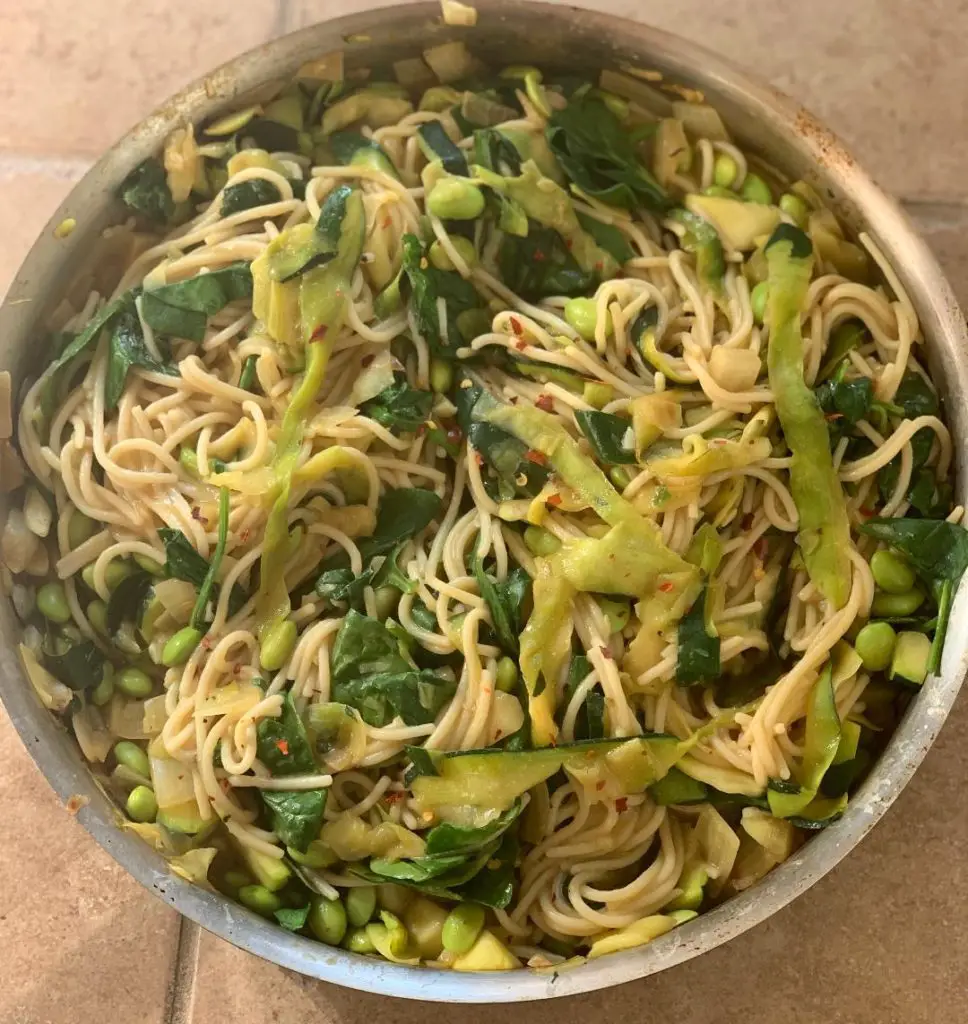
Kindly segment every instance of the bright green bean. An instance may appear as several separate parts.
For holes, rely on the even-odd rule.
[[[152,789],[147,786],[139,785],[131,791],[126,802],[126,811],[135,822],[146,823],[154,821],[158,812],[157,800]]]
[[[738,166],[734,158],[726,153],[720,153],[715,157],[713,176],[714,185],[729,189],[734,183],[738,173]]]
[[[105,581],[109,591],[113,591],[120,583],[134,572],[133,565],[125,560],[117,559],[109,563],[105,571]]]
[[[179,666],[187,661],[202,639],[203,635],[202,631],[190,626],[186,626],[179,630],[166,642],[162,651],[161,660],[162,665],[169,667]]]
[[[150,677],[142,670],[132,666],[127,666],[119,671],[115,678],[115,684],[118,689],[127,696],[136,699],[144,699],[152,693],[154,685]]]
[[[347,950],[361,954],[365,954],[374,952],[375,948],[369,936],[365,927],[360,927],[349,931],[344,940],[343,945]]]
[[[912,590],[916,581],[915,571],[901,557],[888,550],[877,550],[870,560],[870,567],[875,582],[880,589],[890,594],[902,594]]]
[[[633,478],[633,473],[625,466],[617,465],[609,468],[608,475],[611,482],[618,490],[623,491],[630,484]]]
[[[400,592],[394,587],[389,585],[378,588],[375,592],[374,596],[376,608],[376,617],[382,621],[387,618],[393,613],[397,606],[400,598]]]
[[[877,618],[893,618],[910,616],[919,608],[925,599],[925,595],[919,590],[913,589],[901,594],[893,594],[880,591],[875,593],[871,608],[871,616]]]
[[[456,269],[455,265],[446,249],[440,241],[436,240],[431,245],[428,253],[428,257],[432,265],[438,269],[448,271],[452,271]],[[468,238],[458,235],[450,235],[449,240],[451,245],[468,266],[473,266],[477,260],[476,251],[473,244]]]
[[[74,550],[87,540],[95,533],[97,523],[76,509],[72,512],[68,527],[68,540],[70,549]]]
[[[278,896],[262,885],[244,885],[238,891],[238,900],[245,906],[263,916],[269,917],[277,910],[281,908],[282,904]]]
[[[736,199],[737,197],[735,192],[728,188],[714,184],[703,189],[703,194],[720,198]]]
[[[344,898],[346,914],[349,923],[356,928],[361,928],[371,920],[376,909],[377,895],[375,886],[361,886],[348,889]]]
[[[553,554],[561,547],[561,542],[552,534],[540,527],[528,526],[524,532],[524,543],[534,556],[548,556]]]
[[[587,298],[574,298],[567,301],[564,308],[564,318],[579,334],[584,340],[593,341],[595,336],[597,321],[597,305],[594,300]]]
[[[461,903],[451,911],[444,922],[441,938],[445,950],[458,955],[468,952],[473,946],[483,929],[485,922],[485,912],[482,906],[471,903]]]
[[[860,630],[854,642],[854,647],[864,666],[869,671],[885,671],[890,663],[896,641],[896,632],[888,622],[873,622],[866,625]]]
[[[426,206],[429,213],[443,220],[473,220],[484,212],[485,202],[481,189],[469,181],[448,177],[436,182],[426,200]]]
[[[115,744],[113,750],[116,761],[137,774],[147,778],[150,774],[149,761],[146,752],[133,741],[123,740]]]
[[[90,590],[95,591],[94,572],[94,563],[91,563],[83,567],[81,574],[82,581]]]
[[[741,197],[747,201],[765,205],[769,205],[773,202],[772,194],[769,187],[761,177],[753,173],[747,173],[740,191]]]
[[[107,607],[105,603],[99,599],[95,599],[88,604],[85,610],[88,619],[91,624],[100,634],[107,635]]]
[[[616,94],[603,90],[599,90],[598,94],[607,108],[622,122],[626,121],[629,115],[630,106],[628,100]]]
[[[330,900],[318,895],[312,899],[308,920],[309,927],[315,936],[321,941],[330,945],[336,946],[343,940],[347,929],[347,914],[342,902],[338,899]]]
[[[779,200],[779,206],[781,210],[794,220],[797,225],[802,228],[806,227],[809,217],[809,209],[803,199],[798,195],[791,193],[784,193]]]
[[[236,870],[229,870],[224,873],[223,882],[227,888],[237,891],[244,887],[252,884],[252,880],[250,876],[244,872]]]
[[[94,688],[90,691],[90,699],[93,704],[98,707],[103,707],[110,701],[114,693],[114,670],[110,663],[105,663],[102,673],[102,678]]]
[[[453,384],[453,364],[445,360],[432,359],[430,367],[430,382],[432,390],[437,393],[442,394],[448,392]]]
[[[763,325],[768,301],[768,293],[769,289],[768,282],[762,281],[753,288],[750,296],[751,306],[755,321],[761,325]]]
[[[498,661],[496,675],[496,686],[499,691],[507,693],[512,692],[516,685],[518,680],[518,669],[513,659],[507,656],[504,656]]]
[[[36,606],[41,615],[50,621],[59,624],[64,624],[70,621],[72,616],[63,585],[55,580],[42,585],[37,591],[36,598]]]
[[[274,624],[267,633],[260,644],[260,661],[262,666],[269,671],[276,671],[283,667],[290,656],[295,646],[297,637],[297,628],[295,623],[288,618]]]
[[[135,553],[132,557],[134,562],[143,570],[151,575],[158,577],[163,577],[165,573],[163,565],[156,559],[140,553]]]

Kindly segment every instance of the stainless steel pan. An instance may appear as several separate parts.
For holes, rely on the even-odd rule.
[[[171,129],[188,121],[197,122],[287,77],[305,60],[343,46],[350,66],[370,66],[413,55],[436,42],[464,36],[476,53],[498,64],[528,63],[596,72],[624,61],[661,71],[666,81],[701,90],[722,113],[737,140],[792,177],[805,177],[823,190],[852,225],[866,228],[892,261],[919,314],[929,345],[933,373],[943,390],[959,462],[956,500],[966,501],[961,449],[968,434],[968,337],[956,301],[935,260],[896,204],[885,196],[832,135],[800,106],[722,59],[676,37],[628,21],[558,3],[478,0],[479,24],[472,30],[441,26],[437,3],[420,3],[343,17],[287,36],[236,59],[180,93],[111,148],[74,189],[31,250],[0,310],[0,365],[19,381],[36,368],[43,321],[82,263],[99,231],[120,216],[112,194],[129,169],[158,149]],[[116,811],[93,781],[73,741],[39,703],[22,672],[16,652],[18,627],[7,597],[0,598],[0,695],[27,748],[60,797],[82,797],[78,819],[111,855],[150,890],[208,930],[257,955],[304,974],[354,988],[411,998],[459,1002],[521,1001],[585,992],[647,976],[711,949],[769,917],[830,871],[871,829],[904,787],[938,734],[968,667],[968,601],[963,588],[953,611],[941,676],[928,681],[843,819],[815,838],[756,887],[646,946],[556,974],[525,971],[470,975],[395,966],[327,947],[276,928],[237,904],[181,880],[141,841],[116,829]],[[54,237],[52,227],[70,215],[79,227],[64,241]]]

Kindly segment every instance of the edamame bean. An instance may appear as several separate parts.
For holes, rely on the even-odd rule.
[[[911,590],[914,586],[916,578],[914,571],[901,557],[886,549],[876,551],[870,561],[870,567],[875,582],[880,589],[890,594],[902,594]]]
[[[761,177],[753,173],[747,173],[740,191],[743,200],[769,206],[772,202],[772,194],[769,187]]]
[[[36,605],[39,612],[49,621],[59,624],[64,624],[70,621],[71,613],[63,586],[60,582],[52,581],[42,585],[37,591],[36,598]]]
[[[511,693],[516,686],[518,679],[518,670],[514,660],[507,656],[503,656],[498,662],[496,672],[496,685],[498,690],[505,693]]]
[[[453,364],[447,361],[435,359],[431,361],[430,372],[430,383],[433,391],[440,394],[448,392],[453,384]]]
[[[531,553],[536,556],[548,556],[553,554],[560,548],[561,542],[553,535],[542,528],[534,526],[528,526],[524,532],[524,542]]]
[[[860,630],[854,642],[854,647],[864,666],[869,671],[884,671],[889,667],[896,641],[896,632],[888,622],[873,622],[866,625]]]
[[[750,297],[752,311],[756,322],[762,325],[764,321],[768,300],[768,282],[762,281],[753,288]]]
[[[94,534],[97,524],[91,519],[76,509],[72,512],[68,527],[68,542],[71,550],[77,548]]]
[[[470,903],[461,903],[451,911],[444,923],[441,937],[445,951],[460,955],[469,952],[483,929],[485,922],[485,912],[483,907]]]
[[[347,929],[347,917],[345,908],[339,899],[329,900],[321,896],[313,898],[308,918],[309,927],[315,936],[322,942],[336,946],[343,940]]]
[[[269,630],[260,644],[260,660],[262,667],[270,671],[277,671],[286,663],[294,648],[297,637],[297,628],[295,623],[288,618],[274,624]]]
[[[370,921],[376,909],[377,895],[375,887],[371,886],[361,886],[348,889],[345,896],[345,908],[347,918],[350,924],[356,928],[361,928]]]
[[[809,210],[804,200],[798,195],[791,193],[784,193],[779,200],[779,208],[790,217],[798,226],[803,227],[807,224],[809,217]]]
[[[918,590],[911,590],[901,594],[893,594],[880,591],[876,592],[871,607],[871,615],[876,618],[894,618],[912,615],[924,601],[924,594]]]
[[[107,607],[105,603],[99,599],[95,599],[88,604],[85,610],[88,619],[94,629],[103,635],[107,635]]]
[[[81,574],[82,581],[90,590],[95,591],[96,589],[94,579],[94,563],[91,563],[83,567]]]
[[[728,188],[714,184],[703,189],[703,194],[710,196],[721,198],[736,199],[737,197],[735,192]]]
[[[142,670],[132,666],[127,666],[119,671],[115,678],[115,686],[125,695],[134,699],[143,699],[149,696],[154,688],[151,678]]]
[[[440,241],[436,240],[431,245],[428,254],[431,264],[438,269],[446,271],[452,271],[456,269],[455,265],[445,247]],[[452,246],[464,262],[469,266],[473,266],[476,262],[476,253],[473,243],[468,239],[459,235],[452,235],[449,240]]]
[[[150,774],[149,760],[144,750],[133,741],[123,740],[114,745],[113,751],[116,761],[137,774],[147,778]]]
[[[90,691],[90,698],[93,704],[98,707],[103,707],[110,701],[114,693],[114,671],[110,663],[105,663],[102,673],[102,678],[94,688]]]
[[[394,587],[389,585],[376,589],[374,596],[377,619],[384,620],[391,615],[396,608],[400,597],[400,592]]]
[[[238,900],[245,906],[263,916],[269,917],[277,910],[281,908],[282,904],[278,896],[262,885],[245,885],[238,890]]]
[[[372,953],[376,950],[370,938],[365,927],[359,927],[348,932],[343,943],[344,947],[350,951],[362,954]]]
[[[135,563],[143,570],[151,575],[158,577],[164,576],[164,569],[162,565],[158,560],[140,553],[136,553],[132,556]]]
[[[429,213],[443,220],[469,220],[474,219],[483,213],[485,205],[484,198],[479,188],[469,182],[456,178],[449,177],[436,182],[426,200],[426,206]]]
[[[139,785],[131,791],[126,802],[126,810],[128,814],[134,821],[144,823],[153,822],[157,816],[158,810],[157,800],[152,789],[147,786]]]
[[[246,886],[252,884],[252,879],[245,872],[234,870],[227,870],[223,877],[223,882],[227,888],[237,891]]]
[[[202,631],[190,626],[186,626],[179,630],[166,642],[162,651],[161,664],[167,667],[173,667],[181,665],[187,662],[193,652],[200,642],[203,635]]]
[[[574,328],[584,340],[593,341],[595,336],[597,321],[597,304],[590,298],[574,298],[567,301],[564,308],[564,315],[566,322]]]
[[[738,167],[734,158],[726,153],[719,153],[715,159],[714,165],[713,180],[716,185],[727,189],[731,187],[735,181],[738,173]]]
[[[133,571],[133,566],[128,562],[120,559],[116,559],[109,563],[105,571],[105,581],[109,591],[113,591],[126,578],[131,575]]]
[[[617,465],[609,468],[608,473],[609,479],[616,488],[622,491],[630,484],[633,477],[631,471],[625,466]]]

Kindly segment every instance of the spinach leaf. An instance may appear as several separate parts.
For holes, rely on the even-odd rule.
[[[361,541],[358,545],[365,562],[376,555],[389,551],[401,542],[417,535],[442,513],[443,501],[435,492],[421,488],[397,488],[386,492],[381,500],[377,514],[377,519],[373,535]]]
[[[519,846],[516,833],[508,831],[504,836],[498,849],[489,855],[482,869],[460,888],[460,896],[462,900],[480,904],[495,909],[506,909],[513,900],[517,873],[516,867],[519,853]]]
[[[483,128],[473,132],[473,162],[494,172],[508,176],[519,176],[521,172],[521,158],[514,144],[501,132],[493,128]]]
[[[682,225],[685,229],[680,241],[683,250],[695,256],[697,273],[700,280],[717,293],[721,293],[723,279],[725,272],[725,260],[722,242],[716,229],[705,219],[685,209],[678,208],[671,211],[669,216]]]
[[[86,639],[76,642],[64,638],[67,647],[60,651],[61,643],[55,644],[53,650],[44,645],[44,661],[49,671],[58,679],[73,690],[78,691],[91,689],[99,684],[102,678],[106,659],[94,642]]]
[[[595,282],[594,274],[582,270],[559,233],[530,221],[526,237],[505,234],[498,252],[498,264],[502,280],[512,290],[528,300],[536,300],[553,295],[577,296],[587,292]]]
[[[441,856],[423,856],[411,859],[395,860],[388,860],[381,858],[372,858],[369,863],[369,870],[385,879],[416,884],[430,882],[465,865],[466,858],[460,854]]]
[[[205,624],[205,616],[208,603],[214,592],[217,592],[216,580],[227,544],[230,504],[229,489],[222,487],[219,494],[219,513],[217,542],[204,579],[199,587],[195,605],[192,612],[190,623],[195,629],[202,629]]]
[[[434,397],[432,392],[411,388],[404,375],[398,375],[393,383],[373,398],[361,404],[360,412],[396,433],[413,433],[428,420],[433,405]]]
[[[517,820],[523,809],[523,804],[519,799],[512,806],[486,825],[477,828],[458,825],[446,822],[434,826],[425,836],[427,855],[461,854],[467,856],[478,852],[504,834]]]
[[[195,550],[188,538],[179,530],[163,527],[158,532],[166,551],[166,560],[164,568],[166,578],[175,578],[191,583],[198,589],[203,586],[210,569],[209,562]],[[233,587],[228,604],[229,615],[235,615],[245,603],[249,596],[240,584],[236,583]]]
[[[711,634],[707,629],[706,616],[706,605],[709,587],[705,585],[693,605],[681,620],[678,629],[678,648],[676,678],[678,683],[685,686],[708,683],[716,679],[720,673],[720,639],[714,630]]]
[[[260,720],[257,726],[257,749],[259,759],[274,777],[313,774],[318,770],[303,721],[293,702],[293,695],[291,689],[286,695],[279,718],[266,717]]]
[[[485,572],[482,561],[475,551],[472,563],[474,575],[478,583],[480,594],[487,604],[499,646],[512,657],[519,653],[519,635],[523,627],[523,607],[531,588],[531,579],[525,570],[518,566],[502,581],[496,580]]]
[[[916,371],[907,370],[891,403],[903,410],[904,417],[912,419],[922,416],[938,415],[939,407],[938,397],[928,382]]]
[[[180,282],[144,292],[142,299],[142,316],[152,329],[162,334],[183,338],[197,342],[203,340],[208,318],[233,301],[252,298],[252,277],[248,262],[240,261],[206,274],[201,274]]]
[[[257,378],[257,364],[258,356],[254,355],[250,355],[244,361],[238,386],[242,389],[247,391],[254,392],[254,388]]]
[[[574,740],[589,740],[605,738],[605,702],[604,693],[597,683],[587,694],[581,709],[576,718],[574,733]],[[565,688],[563,711],[568,707],[577,688],[591,671],[591,666],[585,654],[574,654],[570,663]]]
[[[886,543],[902,553],[925,582],[935,587],[947,580],[956,585],[968,568],[968,531],[962,526],[944,521],[917,519],[875,518],[859,526],[860,532]]]
[[[178,376],[178,371],[175,367],[157,361],[147,347],[139,318],[132,304],[130,308],[123,310],[115,321],[110,340],[108,362],[105,383],[105,407],[109,410],[115,410],[124,390],[128,372],[131,367],[141,367],[148,370]]]
[[[411,765],[407,771],[404,782],[408,787],[415,778],[421,776],[435,776],[439,774],[432,753],[423,747],[405,745],[406,756],[410,759]]]
[[[843,374],[847,364],[842,364],[840,369],[829,379],[822,382],[815,390],[817,400],[826,417],[831,440],[835,441],[853,428],[870,410],[873,400],[873,388],[871,380],[865,377],[846,379]]]
[[[432,266],[426,257],[423,245],[416,236],[408,233],[402,238],[402,265],[409,291],[409,301],[418,330],[435,355],[453,359],[457,348],[472,339],[464,335],[458,322],[465,313],[483,308],[484,304],[473,285],[455,272],[443,271]],[[443,299],[447,312],[447,336],[442,338],[440,319],[438,312],[438,299]]]
[[[254,178],[228,186],[222,193],[221,206],[221,213],[224,218],[243,211],[261,206],[279,202],[282,198],[281,193],[275,184],[263,178]]]
[[[318,595],[333,602],[344,602],[359,610],[363,607],[365,587],[370,586],[376,589],[383,586],[392,586],[404,593],[413,593],[417,588],[417,582],[411,579],[402,572],[397,564],[397,559],[403,546],[403,541],[396,549],[379,562],[374,559],[360,574],[354,574],[350,568],[338,568],[324,571],[317,580],[315,588]]]
[[[272,913],[279,925],[288,931],[294,932],[298,932],[305,926],[311,907],[308,902],[305,906],[298,908],[281,908]]]
[[[154,222],[163,223],[170,220],[174,212],[175,205],[167,183],[167,175],[161,162],[154,157],[150,157],[133,169],[123,181],[119,189],[119,197],[128,209]]]
[[[579,211],[577,215],[580,224],[584,231],[592,236],[597,245],[613,256],[620,265],[635,257],[635,253],[626,235],[618,228]],[[720,245],[720,256],[722,251]]]
[[[554,112],[548,123],[546,134],[550,146],[569,179],[587,194],[609,205],[632,209],[642,205],[654,212],[662,212],[670,206],[666,193],[637,157],[634,143],[628,131],[602,100],[587,94],[572,97],[565,109]]]
[[[430,160],[439,159],[445,171],[453,175],[465,177],[469,175],[468,165],[462,151],[454,144],[446,133],[441,122],[436,120],[425,122],[418,127],[418,137],[421,148]]]
[[[855,318],[851,318],[839,324],[831,334],[825,356],[824,362],[818,374],[818,380],[823,381],[841,364],[850,351],[862,344],[869,335],[863,322]]]
[[[328,791],[324,789],[283,791],[263,789],[261,793],[264,804],[269,809],[272,829],[284,844],[302,852],[319,836]]]
[[[106,619],[108,634],[113,637],[118,631],[124,621],[134,621],[140,616],[141,610],[151,591],[154,577],[145,572],[136,572],[122,579],[110,596],[107,607]]]
[[[597,460],[605,465],[628,464],[636,464],[635,447],[629,448],[625,442],[627,437],[632,437],[632,422],[624,417],[598,411],[579,410],[574,414],[579,427],[590,442]]]
[[[239,137],[252,140],[258,148],[263,149],[271,153],[280,151],[295,153],[299,153],[299,133],[297,129],[289,125],[264,117],[254,117],[238,133]]]
[[[412,663],[401,654],[400,644],[381,622],[361,614],[354,610],[349,610],[336,637],[331,654],[331,671],[334,684],[348,682],[370,674],[384,674],[403,673],[413,668]]]

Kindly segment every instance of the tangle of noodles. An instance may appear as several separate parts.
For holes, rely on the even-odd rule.
[[[925,648],[942,641],[945,597],[865,523],[958,523],[948,497],[953,445],[924,361],[924,338],[906,292],[869,236],[852,241],[806,183],[790,183],[730,142],[715,110],[695,102],[656,124],[632,78],[606,71],[607,93],[522,69],[466,92],[428,80],[425,94],[335,80],[333,56],[307,66],[273,104],[204,126],[185,126],[124,185],[133,218],[98,242],[87,279],[57,307],[57,345],[89,336],[22,391],[16,444],[30,474],[3,533],[4,580],[24,621],[24,659],[45,704],[62,714],[139,831],[181,871],[323,940],[341,942],[331,902],[350,900],[349,948],[397,960],[476,969],[545,965],[642,943],[753,883],[839,814],[927,669]],[[844,523],[835,571],[821,570],[807,536],[815,487],[831,499],[822,530]],[[486,931],[444,949],[446,913],[460,900],[487,908]],[[794,389],[780,371],[781,335],[803,346]],[[448,82],[480,72],[462,45],[448,51]],[[786,279],[804,267],[802,290],[782,327]],[[821,447],[797,441],[804,417],[820,430]],[[804,460],[829,473],[802,486]],[[367,925],[374,883],[384,917]]]

